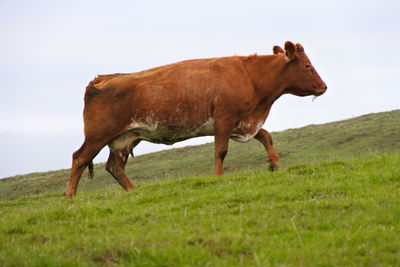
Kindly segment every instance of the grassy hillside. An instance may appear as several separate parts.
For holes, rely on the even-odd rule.
[[[314,162],[326,159],[337,159],[362,155],[367,153],[400,151],[400,109],[389,112],[371,114],[347,120],[320,125],[312,125],[301,128],[272,133],[276,148],[281,158],[281,170],[296,164]],[[127,174],[136,185],[178,177],[200,175],[208,175],[212,173],[213,165],[213,143],[198,146],[181,148],[149,154],[129,159],[127,166]],[[14,199],[26,195],[47,192],[53,192],[62,193],[65,188],[69,178],[69,169],[51,172],[22,175],[0,180],[0,199]],[[243,170],[249,170],[266,167],[266,153],[261,144],[256,141],[252,141],[244,144],[231,141],[228,154],[224,164],[226,173],[231,173]],[[94,190],[116,184],[115,180],[104,170],[105,164],[96,164],[95,169],[95,178],[91,181],[84,176],[81,180],[78,192]]]
[[[150,266],[317,266],[400,266],[400,152],[380,152],[365,156],[343,159],[329,159],[312,163],[298,164],[275,173],[268,173],[267,168],[226,174],[220,177],[206,176],[154,181],[140,186],[134,192],[126,193],[116,185],[93,192],[80,192],[74,199],[63,199],[58,192],[26,197],[11,201],[0,201],[0,266],[80,266],[103,265]],[[284,139],[302,134],[302,140],[311,140],[307,132],[329,133],[332,138],[319,144],[333,144],[344,149],[346,155],[352,154],[350,149],[339,143],[330,129],[340,131],[339,123],[311,127],[276,134]],[[293,146],[293,152],[281,139],[281,146],[289,159],[299,149],[306,150],[301,142]],[[369,136],[368,131],[355,135],[353,140],[347,140],[355,147],[360,146],[357,136]],[[319,155],[330,158],[330,154],[321,146],[322,152],[315,151],[308,161]],[[362,126],[364,120],[379,123],[368,116],[357,120]],[[285,164],[303,160],[300,156]],[[352,132],[351,124],[341,121]],[[183,153],[178,151],[171,152],[173,156]],[[192,150],[201,149],[207,150],[207,146],[203,146]]]

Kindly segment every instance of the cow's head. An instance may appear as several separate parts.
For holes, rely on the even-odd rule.
[[[304,51],[304,48],[299,44],[294,45],[292,42],[288,41],[285,44],[285,51],[278,46],[274,46],[273,50],[274,54],[285,54],[286,62],[283,73],[286,84],[285,92],[299,96],[306,96],[313,95],[318,96],[323,94],[327,90],[327,86],[322,80],[312,65],[310,61]]]

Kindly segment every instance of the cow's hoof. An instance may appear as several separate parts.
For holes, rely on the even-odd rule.
[[[271,172],[279,170],[278,169],[278,164],[272,163],[270,163],[269,168]]]
[[[73,196],[73,194],[69,194],[66,192],[63,193],[64,199],[71,199]]]

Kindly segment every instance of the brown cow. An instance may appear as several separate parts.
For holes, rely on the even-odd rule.
[[[125,74],[100,75],[90,82],[85,92],[84,123],[85,140],[80,149],[74,153],[70,179],[64,194],[71,198],[76,192],[79,180],[84,169],[89,165],[89,176],[93,176],[93,159],[105,145],[109,145],[110,153],[106,168],[124,189],[129,190],[135,188],[128,179],[125,173],[125,167],[129,154],[133,155],[132,150],[142,140],[157,143],[170,144],[198,136],[214,136],[215,144],[215,175],[223,174],[223,161],[227,153],[229,139],[245,142],[255,138],[263,144],[268,154],[271,171],[277,169],[279,157],[272,145],[271,135],[262,127],[274,102],[282,95],[288,93],[299,96],[320,95],[326,91],[327,87],[314,69],[300,44],[295,45],[288,41],[285,45],[285,51],[277,45],[273,49],[274,55],[237,56],[191,60],[171,64],[137,73]]]

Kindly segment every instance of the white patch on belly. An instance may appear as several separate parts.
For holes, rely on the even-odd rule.
[[[213,118],[209,118],[202,126],[201,125],[197,132],[197,136],[202,136],[213,135],[214,133],[214,120]]]
[[[152,132],[156,131],[158,127],[158,121],[153,121],[151,116],[147,116],[145,121],[144,123],[135,121],[132,121],[130,125],[127,128],[127,130],[140,130]]]
[[[251,123],[245,123],[242,121],[241,120],[236,128],[240,129],[244,129],[251,128],[252,124],[251,126]]]
[[[130,125],[127,128],[125,132],[113,140],[109,145],[112,148],[116,150],[125,148],[131,146],[135,141],[139,139],[144,140],[155,143],[171,144],[191,138],[201,136],[214,135],[214,119],[210,117],[207,121],[197,128],[191,128],[185,129],[184,127],[180,130],[169,130],[167,125],[155,120],[151,116],[147,116],[144,122],[132,121]]]
[[[262,127],[264,123],[264,121],[259,121],[255,127],[253,128],[251,124],[252,123],[246,123],[240,122],[234,131],[239,129],[248,133],[245,134],[234,134],[236,133],[231,134],[230,138],[236,141],[241,142],[246,142],[254,138],[254,137]]]

